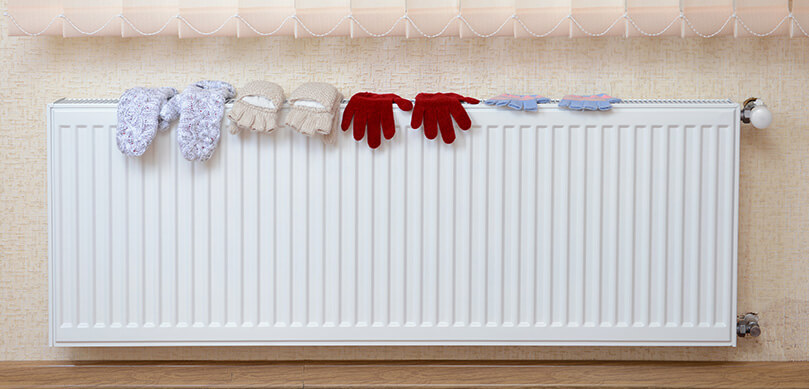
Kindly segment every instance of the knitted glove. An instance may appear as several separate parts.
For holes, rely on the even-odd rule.
[[[621,102],[622,100],[602,93],[600,94],[586,96],[572,95],[567,95],[559,102],[558,106],[574,110],[588,110],[592,111],[597,110],[610,110],[612,106],[611,104]]]
[[[248,83],[239,91],[237,99],[233,104],[232,108],[228,114],[228,118],[232,121],[230,128],[230,132],[234,134],[238,133],[241,129],[271,133],[277,128],[277,113],[285,99],[283,89],[278,85],[274,83],[265,81],[253,81]]]
[[[517,110],[534,111],[538,111],[538,103],[549,103],[550,99],[546,97],[538,95],[520,95],[502,94],[483,101],[488,105],[505,106]]]
[[[292,106],[286,118],[285,124],[297,131],[308,136],[316,134],[321,136],[324,143],[334,143],[338,124],[338,113],[343,96],[333,85],[325,83],[311,82],[300,86],[290,95],[289,100]]]
[[[236,94],[233,86],[225,82],[208,80],[198,82],[187,87],[183,92],[172,99],[161,109],[161,117],[165,120],[172,120],[179,116],[179,122],[177,132],[178,146],[184,158],[190,161],[205,161],[211,158],[219,142],[225,102]]]
[[[351,123],[353,117],[354,127],[353,135],[355,140],[360,141],[367,132],[367,143],[373,150],[381,145],[381,133],[384,133],[385,139],[391,139],[395,134],[396,125],[394,120],[392,104],[396,103],[401,110],[410,111],[413,107],[411,102],[395,94],[378,94],[363,92],[352,96],[343,113],[341,127],[345,132]]]
[[[468,130],[471,126],[471,121],[463,106],[462,108],[461,102],[473,104],[479,104],[478,100],[470,97],[466,97],[453,93],[421,93],[416,96],[414,109],[411,121],[411,127],[415,129],[419,128],[424,123],[424,133],[428,139],[434,139],[437,137],[438,127],[440,127],[443,141],[448,144],[453,142],[456,137],[451,118],[454,118],[459,128],[463,130]]]
[[[137,87],[126,90],[119,99],[117,110],[118,122],[116,132],[116,137],[118,149],[127,156],[139,156],[143,154],[156,136],[157,130],[164,130],[169,127],[170,121],[162,120],[159,114],[162,106],[166,104],[167,100],[173,97],[178,92],[173,88],[149,88]]]

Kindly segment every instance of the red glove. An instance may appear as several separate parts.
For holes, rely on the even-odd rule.
[[[448,144],[452,143],[455,139],[455,131],[453,126],[451,117],[454,118],[459,128],[463,130],[468,130],[471,126],[471,121],[463,106],[462,108],[461,102],[473,104],[478,104],[479,100],[470,97],[466,97],[453,93],[421,93],[416,96],[415,105],[411,121],[411,127],[414,129],[420,128],[423,120],[425,136],[429,139],[434,139],[437,137],[438,127],[440,127],[443,141]]]
[[[381,143],[380,131],[384,132],[385,139],[391,139],[395,133],[395,125],[392,104],[396,103],[401,110],[410,111],[413,107],[411,102],[395,94],[376,94],[363,91],[352,96],[344,111],[341,127],[346,132],[353,118],[354,139],[360,142],[367,131],[367,144],[375,150]]]

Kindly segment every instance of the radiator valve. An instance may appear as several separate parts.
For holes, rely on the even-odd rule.
[[[772,122],[772,114],[762,100],[754,97],[753,98],[749,98],[744,102],[741,114],[741,121],[744,123],[749,123],[758,129],[766,129]]]
[[[744,337],[748,334],[753,337],[758,337],[761,333],[760,327],[758,323],[759,319],[757,313],[750,312],[743,314],[737,316],[737,333],[738,337]]]

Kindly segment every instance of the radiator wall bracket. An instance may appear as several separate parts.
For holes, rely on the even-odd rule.
[[[759,318],[757,313],[753,312],[748,312],[748,313],[737,315],[737,335],[742,338],[748,335],[753,337],[757,337],[761,335],[761,330],[759,324]]]

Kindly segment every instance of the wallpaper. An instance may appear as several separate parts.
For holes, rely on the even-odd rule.
[[[0,257],[0,360],[40,359],[466,359],[655,359],[678,360],[800,360],[809,356],[809,335],[805,322],[809,312],[809,158],[809,124],[805,110],[809,94],[809,39],[693,38],[474,39],[442,38],[433,40],[393,38],[374,39],[212,38],[180,40],[173,37],[125,39],[117,38],[8,38],[6,18],[0,18]],[[626,98],[729,98],[740,102],[753,95],[764,99],[774,114],[774,124],[766,131],[744,126],[741,141],[741,164],[738,310],[760,312],[763,335],[755,339],[740,339],[738,348],[446,347],[277,347],[201,348],[48,348],[46,169],[45,107],[58,98],[116,98],[125,89],[134,85],[183,87],[190,82],[208,78],[227,80],[237,87],[254,78],[275,81],[289,91],[305,81],[333,82],[346,96],[364,90],[395,92],[412,99],[419,91],[453,91],[483,98],[503,92],[555,95],[603,92]]]

